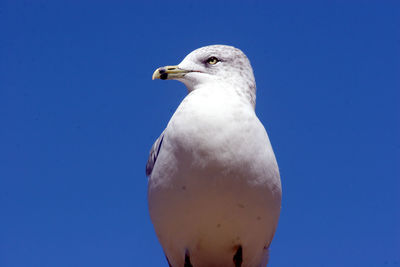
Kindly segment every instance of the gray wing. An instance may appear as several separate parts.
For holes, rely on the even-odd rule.
[[[166,131],[163,131],[159,137],[155,142],[151,148],[146,166],[146,175],[149,176],[151,175],[153,169],[160,151],[161,149],[162,144],[164,136],[164,132]]]

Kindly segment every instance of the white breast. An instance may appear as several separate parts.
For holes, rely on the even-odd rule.
[[[170,121],[166,130],[162,147],[149,181],[149,202],[150,214],[158,237],[172,266],[184,266],[185,252],[189,252],[191,262],[194,267],[209,266],[233,266],[233,256],[240,245],[243,249],[243,266],[262,266],[266,264],[268,247],[276,229],[280,210],[281,188],[278,167],[266,132],[250,105],[233,91],[211,91],[206,88],[193,91],[183,101]]]

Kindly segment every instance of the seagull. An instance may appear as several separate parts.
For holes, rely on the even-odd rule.
[[[263,267],[267,265],[270,245],[277,227],[281,206],[281,185],[278,165],[266,131],[255,112],[256,94],[256,86],[252,68],[248,59],[242,51],[234,47],[225,45],[212,45],[197,49],[187,55],[179,65],[162,67],[155,70],[152,79],[177,80],[184,83],[189,93],[180,104],[161,135],[152,146],[146,168],[148,178],[148,200],[150,217],[170,267]]]

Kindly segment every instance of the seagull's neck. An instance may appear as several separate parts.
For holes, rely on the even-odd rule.
[[[217,90],[223,93],[227,93],[229,95],[235,95],[240,98],[247,102],[251,105],[253,109],[255,109],[256,97],[256,87],[254,82],[243,80],[237,79],[232,79],[230,80],[216,80],[198,83],[194,84],[190,84],[190,86],[186,85],[189,94],[190,92],[197,90],[209,90],[211,94],[216,93],[216,89]]]

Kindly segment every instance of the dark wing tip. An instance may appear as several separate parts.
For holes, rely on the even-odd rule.
[[[146,176],[150,176],[154,167],[155,164],[161,148],[164,136],[164,131],[160,136],[155,142],[152,147],[150,151],[148,160],[146,164]]]

